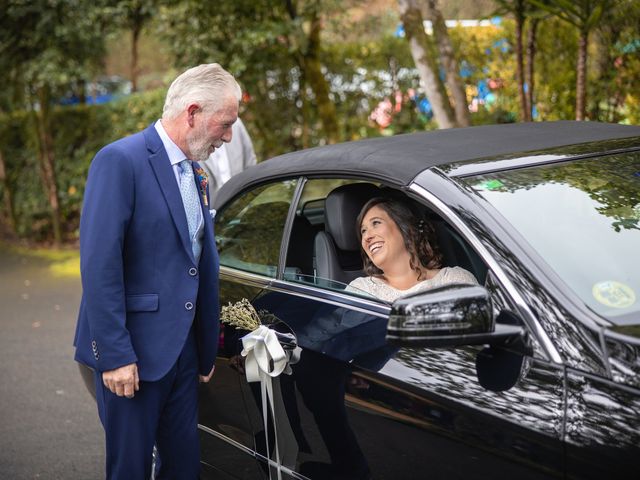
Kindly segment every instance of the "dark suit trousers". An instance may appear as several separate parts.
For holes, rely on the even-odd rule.
[[[200,469],[199,456],[199,441],[197,429],[197,416],[198,376],[196,343],[193,328],[176,363],[161,380],[153,382],[140,382],[140,389],[132,399],[116,396],[103,385],[100,373],[96,375],[96,394],[100,419],[105,430],[106,444],[106,479],[148,480],[151,475],[153,445],[157,445],[159,455],[162,460],[156,479],[178,479],[190,480],[198,478]]]

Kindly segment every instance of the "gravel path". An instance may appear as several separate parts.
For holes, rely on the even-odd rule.
[[[102,432],[95,405],[81,380],[73,355],[72,344],[81,290],[79,278],[56,277],[51,272],[48,261],[5,251],[0,244],[0,479],[102,479],[104,458]]]

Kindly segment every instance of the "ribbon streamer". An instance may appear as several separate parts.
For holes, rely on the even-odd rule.
[[[265,434],[265,440],[267,451],[267,458],[270,462],[270,454],[268,436],[268,414],[270,410],[273,424],[275,443],[274,449],[278,480],[282,480],[282,463],[279,450],[274,401],[272,378],[278,377],[282,373],[291,374],[290,363],[294,363],[298,360],[299,349],[285,351],[282,346],[275,331],[263,325],[241,338],[243,349],[241,354],[245,359],[245,374],[248,382],[261,382],[262,405]],[[272,479],[271,468],[269,464],[269,478]],[[290,341],[292,336],[286,334],[286,339]]]

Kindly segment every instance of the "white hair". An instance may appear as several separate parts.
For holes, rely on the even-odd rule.
[[[214,112],[222,107],[227,97],[234,95],[239,102],[241,98],[241,89],[232,75],[215,62],[210,64],[204,64],[188,69],[176,78],[169,87],[164,104],[162,118],[167,119],[177,118],[190,104],[199,104],[203,110]]]

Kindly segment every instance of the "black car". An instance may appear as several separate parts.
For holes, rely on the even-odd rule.
[[[261,479],[316,479],[637,478],[640,474],[640,127],[580,122],[552,122],[473,127],[379,138],[309,149],[270,159],[230,179],[216,197],[216,238],[220,255],[221,305],[248,299],[291,353],[290,369],[268,382],[247,382],[241,338],[249,332],[224,324],[214,379],[201,389],[200,410],[203,478]],[[363,274],[354,221],[365,201],[381,193],[406,196],[432,220],[446,266],[460,266],[476,275],[479,286],[454,285],[400,299],[391,304],[343,289],[354,278]]]

